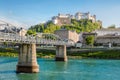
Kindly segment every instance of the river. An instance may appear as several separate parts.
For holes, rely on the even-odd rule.
[[[26,73],[16,74],[16,70],[17,58],[0,57],[0,80],[120,80],[120,75],[119,77],[120,71],[120,60],[108,60],[86,59],[69,59],[68,62],[56,62],[52,59],[42,59],[38,58],[38,63],[40,66],[40,71],[39,73],[29,74]]]

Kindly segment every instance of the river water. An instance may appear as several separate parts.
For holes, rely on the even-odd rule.
[[[88,59],[69,59],[68,62],[56,62],[52,59],[42,59],[38,58],[38,63],[40,66],[40,71],[39,73],[29,74],[22,73],[20,74],[16,74],[15,69],[16,71],[17,58],[0,57],[0,80],[120,80],[120,60],[104,60]]]

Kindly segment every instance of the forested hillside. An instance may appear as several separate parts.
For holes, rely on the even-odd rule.
[[[58,30],[62,28],[69,30],[75,30],[79,33],[80,32],[90,32],[96,30],[94,29],[98,29],[102,27],[101,26],[99,22],[94,22],[96,23],[91,22],[91,20],[84,19],[82,20],[76,21],[78,20],[72,19],[71,22],[71,24],[67,25],[63,25],[61,26],[53,24],[51,21],[45,24],[40,24],[33,26],[30,27],[29,30],[37,32],[52,33],[54,33],[55,30]]]

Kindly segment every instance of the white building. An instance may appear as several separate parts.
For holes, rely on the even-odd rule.
[[[58,16],[56,16],[52,17],[52,22],[55,24],[59,24],[57,25],[61,24],[60,25],[64,24],[62,25],[66,24],[70,24],[71,22],[70,23],[71,19],[81,20],[82,19],[87,19],[93,21],[91,22],[96,22],[96,15],[90,15],[90,13],[89,12],[85,13],[78,12],[74,15],[68,14],[60,14],[59,12]]]
[[[120,35],[120,29],[98,29],[100,30],[95,30],[94,33],[97,33],[97,37],[98,36],[111,35]]]
[[[90,15],[89,11],[88,13],[84,13],[78,12],[75,14],[75,19],[78,20],[85,19],[92,20],[92,22],[95,22],[96,20],[96,15],[92,15],[94,16]]]
[[[56,16],[52,17],[52,21],[54,24],[61,25],[71,24],[71,17],[73,17],[69,14],[58,14],[58,16]]]

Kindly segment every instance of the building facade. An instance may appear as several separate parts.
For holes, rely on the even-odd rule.
[[[75,14],[75,18],[76,20],[87,19],[93,21],[91,22],[96,22],[96,15],[92,15],[94,16],[90,15],[90,13],[89,12],[85,13],[78,12]]]
[[[71,19],[69,14],[64,14],[66,15],[62,14],[58,14],[58,16],[54,16],[52,19],[52,21],[53,23],[61,26],[62,25],[71,24]]]
[[[109,36],[111,35],[107,36],[100,36],[96,37],[96,39],[95,43],[102,46],[108,46],[106,47],[116,46],[120,46],[120,35],[116,36],[113,35]]]
[[[95,42],[97,45],[107,46],[111,47],[112,46],[120,46],[120,29],[102,29],[94,31],[94,32],[98,34],[97,35]]]
[[[57,35],[63,39],[66,40],[71,40],[75,42],[76,43],[79,39],[79,35],[75,32],[77,31],[68,30],[63,29],[59,30],[56,30],[55,33]]]
[[[19,30],[18,34],[21,36],[25,36],[27,32],[27,30],[26,30],[22,28],[22,29]]]
[[[101,36],[110,35],[120,35],[120,29],[99,29],[92,32],[97,33],[97,36]]]
[[[93,21],[91,22],[96,22],[96,15],[90,15],[90,13],[89,12],[85,13],[78,12],[74,15],[68,14],[58,14],[58,16],[56,16],[52,17],[52,22],[55,24],[60,25],[71,24],[71,19],[81,20],[82,19],[87,19]]]

